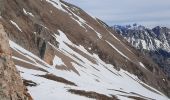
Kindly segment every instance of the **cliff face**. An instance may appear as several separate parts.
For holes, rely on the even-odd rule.
[[[14,64],[11,58],[11,56],[8,40],[6,33],[5,33],[2,25],[0,23],[0,100],[31,100],[31,98],[30,98],[28,93],[27,92],[26,87],[24,86],[20,76],[17,70],[16,69]]]

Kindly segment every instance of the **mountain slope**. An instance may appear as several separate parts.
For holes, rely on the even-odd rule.
[[[81,9],[73,5],[67,3],[63,1],[55,0],[4,0],[4,6],[1,19],[0,19],[4,26],[6,32],[7,32],[10,39],[10,45],[13,52],[13,59],[31,95],[35,100],[72,99],[97,99],[101,100],[128,99],[152,99],[165,100],[169,99],[165,95],[169,96],[169,82],[164,74],[160,69],[158,65],[151,60],[140,53],[135,49],[128,45],[117,37],[114,32],[110,30],[104,23],[95,18],[93,18]]]
[[[70,72],[63,69],[64,65],[65,67],[65,62],[60,58],[56,56],[55,57],[54,61],[54,65],[52,66],[46,63],[33,54],[14,43],[14,42],[10,41],[10,44],[13,49],[17,53],[13,58],[16,64],[18,69],[21,73],[22,77],[27,80],[27,82],[28,90],[35,100],[46,100],[63,99],[67,100],[68,99],[81,99],[85,100],[88,99],[83,97],[77,96],[80,95],[85,96],[96,99],[98,98],[102,100],[101,98],[105,96],[107,99],[105,100],[116,100],[113,98],[125,100],[124,99],[132,98],[153,99],[164,100],[168,99],[160,92],[141,81],[134,75],[126,71],[121,69],[120,71],[114,69],[114,66],[113,66],[102,61],[100,59],[97,55],[88,53],[84,48],[80,47],[83,52],[84,52],[91,57],[93,57],[96,62],[96,64],[94,64],[81,55],[73,51],[69,53],[71,53],[76,54],[74,55],[82,58],[81,60],[77,59],[73,56],[67,54],[64,56],[70,56],[76,63],[72,62],[72,65],[78,70],[79,74],[79,75],[75,73],[72,71]],[[97,92],[98,96],[91,97],[91,95],[96,95]],[[70,93],[77,94],[79,94],[77,95],[73,95]],[[58,68],[62,68],[62,70],[58,70]],[[93,90],[94,94],[90,93]],[[30,59],[28,60],[23,60],[25,59]]]
[[[167,27],[162,27],[158,26],[152,29],[147,28],[143,26],[134,24],[133,26],[117,26],[119,25],[114,26],[114,29],[120,34],[131,44],[136,48],[145,53],[145,54],[149,54],[155,62],[159,64],[164,71],[169,77],[170,74],[170,67],[169,69],[170,63],[169,59],[170,57],[170,29],[166,28]]]

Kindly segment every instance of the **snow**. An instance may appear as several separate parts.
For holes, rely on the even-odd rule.
[[[147,45],[145,40],[141,40],[141,42],[143,49],[147,50]]]
[[[87,48],[90,50],[91,50],[91,47]]]
[[[53,60],[53,66],[59,65],[57,66],[64,65],[66,66],[62,60],[62,59],[56,56],[55,56]]]
[[[97,34],[98,38],[100,38],[101,40],[102,36],[101,33],[97,32],[94,28],[87,24],[84,24],[87,26],[91,29]]]
[[[156,49],[162,49],[166,51],[170,52],[170,47],[167,40],[164,40],[162,43],[160,40],[156,39],[154,39]]]
[[[139,62],[140,66],[146,69],[147,69],[143,63],[141,62]]]
[[[12,58],[16,60],[17,60],[28,63],[29,64],[34,65],[34,63],[31,63],[27,61],[17,57],[13,56]]]
[[[94,29],[94,28],[87,24],[87,22],[84,19],[77,15],[77,14],[74,13],[73,11],[70,10],[70,8],[67,5],[63,4],[63,6],[65,6],[67,8],[67,10],[69,10],[71,12],[71,18],[76,21],[82,27],[87,31],[87,29],[85,27],[85,25],[88,26],[89,28],[92,29],[97,35],[101,39],[102,38],[102,35]],[[74,7],[74,8],[71,9],[76,9],[77,10],[77,8]],[[74,17],[76,17],[76,19]],[[73,17],[73,16],[75,16]],[[77,20],[77,19],[79,19]]]
[[[11,58],[16,59],[24,62],[32,64],[36,66],[39,66],[40,68],[44,68],[44,64],[45,65],[49,67],[51,67],[51,66],[47,64],[47,63],[43,61],[38,57],[34,55],[34,54],[30,52],[18,45],[14,42],[10,40],[9,41],[10,47],[15,50],[19,52],[18,53],[26,57],[33,62],[35,63],[33,63],[29,62],[22,59],[23,60],[19,60],[21,59],[17,57],[13,57]],[[40,62],[42,63],[39,63],[35,61],[38,60]]]
[[[36,35],[37,33],[36,32],[32,32]]]
[[[13,21],[11,19],[10,21],[18,30],[22,32],[21,28]]]
[[[112,33],[107,29],[106,29],[112,37],[113,37],[118,41],[119,41],[122,46],[123,44],[123,48],[124,47],[130,52],[133,54],[134,54],[131,50],[126,47],[128,46],[124,46],[126,45],[120,41],[116,36],[115,37],[113,33]],[[127,41],[129,41],[128,38]]]
[[[106,41],[108,44],[120,54],[127,59],[130,60],[127,56],[120,51],[113,45],[109,42],[107,41]]]
[[[36,73],[36,74],[38,73],[39,75],[39,71],[35,71],[28,69],[30,70],[20,67],[21,66],[17,66],[18,69],[23,71],[25,73],[21,73],[21,76],[27,79],[27,80],[31,80],[36,83],[39,84],[35,87],[26,87],[28,88],[28,92],[30,93],[34,100],[69,100],[67,99],[72,100],[93,100],[91,99],[77,95],[72,94],[67,92],[67,89],[69,89],[69,86],[68,88],[63,84],[50,80],[33,75]],[[28,73],[28,71],[30,72],[32,73]]]
[[[87,23],[85,20],[72,11],[73,9],[78,10],[78,8],[74,8],[76,7],[72,8],[72,10],[69,9],[71,8],[66,5],[62,3],[60,4],[62,5],[67,8],[67,9],[70,13],[69,14],[74,21],[75,21],[82,27],[87,31],[87,30],[85,26],[85,25],[94,31],[101,40],[102,36],[102,35],[89,25]],[[57,2],[59,1],[57,0],[56,0]]]
[[[62,11],[68,13],[65,9],[63,9],[61,2],[58,0],[45,0],[48,2],[52,4],[53,6]]]
[[[82,27],[86,30],[86,29],[83,24],[84,23],[82,23],[78,20],[72,17],[71,18],[75,21]]]
[[[108,31],[110,35],[120,42],[120,41],[117,37],[113,35],[114,34]]]
[[[66,49],[67,47],[68,46],[64,43],[71,44],[73,44],[61,30],[58,30],[59,34],[60,35],[54,34],[54,38],[55,36],[57,43],[58,41],[60,45],[59,46],[60,49]]]
[[[155,89],[147,85],[141,81],[134,75],[127,72],[122,69],[119,70],[121,71],[117,71],[111,64],[107,64],[100,59],[98,55],[89,53],[84,47],[80,45],[78,46],[73,44],[62,31],[58,30],[60,34],[61,35],[55,35],[56,39],[56,41],[59,41],[59,48],[57,48],[51,44],[49,43],[52,47],[66,56],[70,57],[75,62],[71,62],[71,63],[76,69],[79,73],[81,75],[78,75],[74,72],[72,71],[60,70],[47,64],[36,56],[15,43],[11,41],[10,42],[10,46],[26,57],[28,57],[27,55],[32,58],[28,58],[30,59],[33,58],[45,64],[50,67],[46,67],[36,62],[35,63],[34,65],[38,65],[41,68],[48,71],[49,74],[52,74],[70,81],[76,84],[78,86],[72,86],[61,83],[51,80],[46,79],[41,77],[36,76],[39,75],[44,75],[47,73],[45,72],[39,71],[31,69],[24,68],[21,66],[17,66],[17,68],[21,73],[22,71],[21,75],[24,79],[31,80],[37,83],[38,85],[34,87],[26,87],[28,88],[28,92],[30,93],[34,100],[65,100],[69,99],[74,100],[89,100],[89,98],[73,94],[72,94],[66,91],[69,89],[82,90],[88,91],[92,91],[109,96],[111,94],[116,96],[120,99],[127,100],[132,100],[130,99],[119,95],[133,96],[137,96],[137,95],[130,93],[132,92],[137,93],[141,95],[155,99],[162,100],[168,100],[168,98],[164,95]],[[67,46],[66,43],[80,50],[89,56],[93,58],[96,62],[96,64],[91,62],[91,61],[80,54],[79,54]],[[57,56],[55,56],[54,61],[53,59],[54,64],[62,65],[65,63]],[[143,84],[158,92],[159,94],[153,92],[147,89],[140,84]],[[128,94],[112,90],[110,89],[114,89],[123,91],[128,93]],[[78,56],[76,57],[81,58],[82,62],[74,57],[73,55]],[[122,53],[116,49],[120,54]],[[19,59],[17,60],[24,61],[20,59]],[[122,55],[126,57],[126,56],[122,54]],[[113,48],[115,49],[114,45]]]
[[[76,17],[78,20],[79,21],[82,23],[86,23],[86,21],[82,18],[80,17],[71,10],[70,9],[67,5],[63,4],[61,4],[67,8],[67,10],[69,10],[72,16]],[[74,8],[75,10],[75,7]]]
[[[22,72],[24,72],[24,74],[33,75],[33,76],[36,75],[45,75],[47,73],[45,72],[39,71],[31,69],[27,69],[23,67],[16,65],[17,69]],[[31,80],[31,79],[30,78],[30,80]]]
[[[150,29],[148,31],[148,28],[146,28],[143,26],[138,26],[136,27],[135,25],[136,28],[133,27],[132,29],[122,29],[119,27],[118,26],[117,30],[123,30],[126,32],[122,32],[121,35],[130,43],[136,48],[139,49],[150,50],[155,51],[159,49],[166,50],[164,51],[170,52],[170,46],[166,37],[164,33],[163,32],[161,37],[164,39],[160,39],[159,36],[155,36],[151,34],[155,34],[155,35],[157,34]],[[128,33],[125,31],[134,31],[136,35],[132,34],[133,32]],[[138,37],[138,35],[142,35],[140,36],[142,37]],[[138,33],[139,31],[139,34]],[[136,36],[137,35],[137,38]]]
[[[86,21],[80,17],[71,10],[69,9],[71,8],[66,5],[62,3],[63,6],[67,8],[67,9],[70,13],[69,14],[74,21],[75,21],[82,27],[87,31],[87,30],[84,26],[86,23]],[[71,9],[76,9],[76,10],[78,9],[74,7],[74,8]]]
[[[97,32],[97,35],[101,40],[102,36],[99,32],[95,31],[96,34]]]
[[[23,7],[23,12],[27,15],[29,15],[33,17],[35,16],[30,12],[27,12]]]

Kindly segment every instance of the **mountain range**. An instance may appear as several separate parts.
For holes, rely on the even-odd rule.
[[[138,24],[134,24],[132,25],[123,25],[125,26],[117,25],[113,26],[112,28],[117,31],[118,35],[119,34],[125,39],[134,47],[138,49],[140,51],[147,55],[151,56],[154,61],[159,65],[168,76],[170,76],[170,41],[170,29],[166,27],[157,26],[151,29]]]

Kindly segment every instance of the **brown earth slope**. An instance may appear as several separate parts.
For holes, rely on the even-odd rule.
[[[62,5],[60,6],[64,9],[58,9],[50,3],[45,0],[3,0],[4,6],[3,5],[2,17],[0,20],[4,26],[6,32],[11,40],[20,45],[29,51],[33,53],[51,65],[55,54],[63,60],[66,65],[62,70],[71,70],[78,74],[79,74],[77,70],[70,63],[75,61],[70,58],[65,56],[59,51],[53,48],[50,44],[57,48],[59,47],[59,43],[54,39],[54,34],[61,34],[57,31],[60,30],[65,33],[65,34],[76,46],[82,45],[88,52],[97,54],[100,58],[107,63],[115,66],[118,71],[121,68],[139,77],[139,79],[152,86],[169,96],[170,96],[170,83],[164,73],[160,70],[159,66],[147,57],[144,56],[137,51],[124,41],[115,35],[115,32],[110,30],[103,22],[95,18],[93,18],[81,9],[73,5],[67,3],[61,0]],[[85,55],[80,51],[75,48],[70,46],[70,48],[84,56],[88,59],[91,59],[92,62],[95,63],[92,59]],[[144,68],[138,63],[141,62],[145,65],[147,69]],[[119,53],[118,50],[126,55],[126,57]],[[113,45],[119,50],[113,49],[112,45]],[[58,5],[57,3],[54,4]]]

